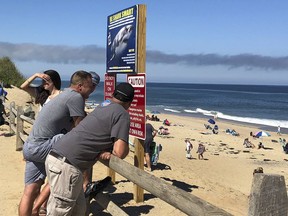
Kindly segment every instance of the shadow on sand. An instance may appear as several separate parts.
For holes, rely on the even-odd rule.
[[[179,188],[187,192],[192,192],[192,189],[197,189],[200,187],[196,185],[191,185],[184,182],[168,178],[164,177],[160,177],[166,181],[168,181],[172,182],[172,185],[177,187],[178,188]]]
[[[132,200],[133,200],[133,195],[134,194],[125,192],[123,193],[109,194],[109,196],[110,200],[118,206],[126,213],[129,215],[136,216],[144,214],[149,214],[150,210],[155,207],[151,205],[146,205],[142,203],[141,202],[139,206],[127,206],[125,207],[121,206]],[[93,215],[101,216],[112,215],[105,210],[94,200],[92,200],[90,204],[90,214],[88,215],[95,216]],[[154,195],[145,193],[147,194],[144,194],[144,200],[146,201],[150,199],[156,198]]]

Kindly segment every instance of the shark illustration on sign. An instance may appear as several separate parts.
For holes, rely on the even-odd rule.
[[[121,28],[115,37],[112,43],[111,48],[111,57],[109,61],[110,62],[114,59],[118,59],[126,49],[130,38],[133,31],[133,26],[131,25],[127,25],[122,28]]]

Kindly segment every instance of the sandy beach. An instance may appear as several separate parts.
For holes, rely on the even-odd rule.
[[[253,138],[249,136],[250,132],[256,132],[260,130],[260,126],[225,121],[220,119],[216,120],[219,127],[219,133],[214,135],[211,131],[204,128],[208,118],[196,118],[164,114],[156,114],[161,121],[148,121],[157,129],[162,125],[162,121],[167,118],[171,122],[171,126],[166,126],[171,134],[167,136],[155,136],[155,142],[163,146],[158,165],[151,174],[168,182],[234,215],[247,215],[248,207],[248,202],[253,176],[253,170],[259,167],[263,167],[265,173],[284,175],[286,186],[288,185],[288,155],[283,152],[281,144],[278,142],[280,137],[288,140],[288,134],[276,135],[276,128],[270,132],[271,137]],[[0,170],[2,174],[0,178],[0,189],[1,193],[0,202],[0,215],[17,215],[17,210],[24,186],[24,173],[25,163],[22,156],[22,152],[15,151],[16,136],[9,136],[9,127],[5,124],[0,128]],[[116,174],[116,184],[107,188],[112,200],[124,210],[128,215],[186,215],[177,209],[145,191],[145,202],[136,204],[133,200],[133,184],[121,176]],[[9,102],[15,101],[16,105],[25,106],[26,102],[30,100],[30,95],[16,88],[7,89]],[[106,174],[106,167],[99,162],[93,166],[93,180],[104,178]],[[266,149],[248,148],[243,147],[243,140],[248,137],[256,147],[259,142],[263,142]],[[189,138],[193,145],[191,160],[185,158],[185,138]],[[204,160],[198,160],[196,152],[199,143],[203,143],[207,150],[204,154]],[[92,202],[93,215],[108,215],[100,207]],[[227,128],[236,130],[241,136],[233,136],[225,132]],[[132,150],[125,160],[132,164],[134,159]],[[131,136],[131,142],[135,139]]]

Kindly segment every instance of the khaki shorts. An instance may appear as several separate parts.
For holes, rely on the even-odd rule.
[[[50,194],[47,207],[47,215],[54,216],[73,215],[85,215],[86,207],[86,202],[83,189],[83,176],[81,171],[72,165],[65,162],[64,163],[65,157],[61,160],[54,157],[48,154],[45,164],[48,181],[50,185],[51,194]]]

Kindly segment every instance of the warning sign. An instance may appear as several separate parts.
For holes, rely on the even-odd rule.
[[[116,75],[114,74],[107,74],[106,72],[105,76],[104,89],[104,100],[111,99],[112,97],[112,95],[115,89],[116,79]]]
[[[133,101],[128,111],[129,111],[130,117],[130,135],[134,136],[140,139],[145,140],[146,134],[145,128],[146,115],[145,117],[146,101],[146,78],[145,74],[140,74],[138,75],[127,75],[127,82],[131,84],[134,88],[135,92]]]

